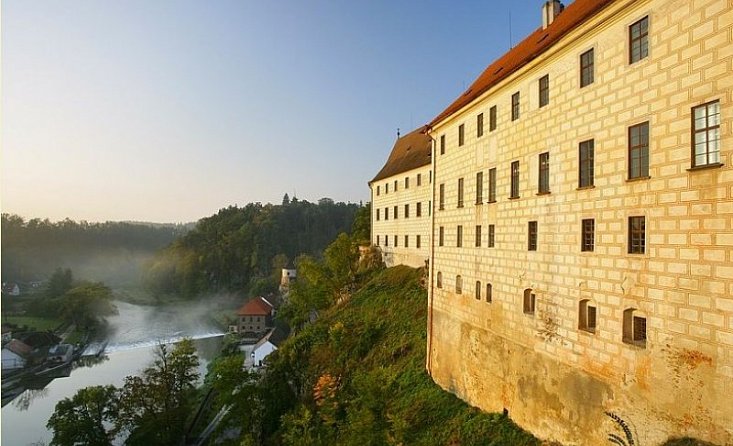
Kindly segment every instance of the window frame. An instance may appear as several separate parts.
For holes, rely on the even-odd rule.
[[[475,299],[480,301],[482,297],[481,294],[481,290],[482,286],[480,281],[477,280],[475,283]]]
[[[488,191],[488,203],[496,203],[496,174],[497,170],[495,166],[494,168],[489,169],[489,177],[488,182],[489,180]]]
[[[491,283],[486,283],[486,288],[485,299],[487,303],[492,303],[493,299],[493,287]]]
[[[647,58],[649,54],[649,17],[648,15],[629,25],[629,64],[633,64]],[[638,55],[635,56],[634,52],[635,50],[634,46],[638,41]],[[638,27],[639,36],[634,37],[635,27]],[[645,29],[641,27],[643,22]]]
[[[720,105],[720,100],[717,99],[691,108],[691,169],[722,166],[720,154],[720,145],[721,140],[720,135],[720,124],[721,120]],[[698,164],[697,161],[698,156],[697,147],[701,144],[696,142],[699,134],[705,134],[705,149],[704,154],[706,162]],[[696,118],[696,111],[700,109],[704,109],[705,113],[703,117],[705,121],[705,126],[701,128],[697,128],[697,121],[701,118]],[[717,151],[710,151],[710,141],[715,141],[717,146]],[[710,125],[709,122],[712,116],[717,116],[717,124]],[[709,114],[709,106],[715,106],[715,113]],[[711,160],[711,154],[715,154],[714,160]],[[711,134],[715,136],[712,140],[710,137]]]
[[[407,204],[404,204],[404,218],[409,218],[409,203],[405,203]]]
[[[421,217],[422,215],[422,203],[420,202],[416,202],[416,217]]]
[[[550,194],[550,183],[549,162],[550,152],[544,152],[539,154],[538,165],[538,194]]]
[[[440,136],[440,154],[443,155],[445,154],[446,142],[446,138],[445,134],[444,134]]]
[[[594,252],[595,242],[595,219],[591,218],[586,219],[581,219],[581,252]]]
[[[498,106],[494,105],[489,109],[489,131],[492,132],[496,130],[497,126],[497,107]]]
[[[482,225],[475,225],[475,247],[481,247],[482,237]]]
[[[439,186],[439,206],[438,210],[441,211],[445,209],[445,183],[441,183]]]
[[[457,228],[456,237],[456,247],[459,248],[463,247],[463,225],[457,225],[456,230]]]
[[[538,221],[528,221],[528,238],[527,251],[537,251],[538,245]]]
[[[511,122],[518,120],[520,117],[520,92],[518,91],[512,94],[511,101]]]
[[[536,312],[536,295],[531,288],[526,288],[523,293],[523,313],[526,315],[530,315],[534,316]]]
[[[650,165],[649,152],[649,145],[650,137],[649,120],[629,127],[627,132],[628,154],[628,175],[627,179],[632,180],[649,178],[649,169]],[[634,166],[636,160],[639,164]],[[635,139],[638,143],[634,144]]]
[[[594,187],[594,151],[594,138],[579,142],[578,155],[579,164],[578,177],[578,189]]]
[[[538,82],[539,104],[539,109],[549,104],[549,74],[546,74],[540,78]]]
[[[482,112],[477,115],[477,138],[479,138],[483,136],[484,132],[484,113]]]
[[[519,192],[520,170],[520,164],[519,160],[511,161],[510,170],[510,194],[509,199],[515,199],[520,198]]]
[[[595,334],[597,327],[597,306],[590,301],[590,299],[582,299],[579,303],[578,325],[578,329],[586,332]]]
[[[462,294],[462,276],[460,275],[456,275],[455,284],[455,293],[458,294]]]
[[[483,204],[483,171],[479,171],[476,175],[476,196],[475,205],[479,205]]]
[[[628,308],[623,311],[622,342],[627,344],[646,349],[648,337],[648,326],[646,316],[641,315],[636,308]]]
[[[444,226],[439,226],[439,237],[438,239],[439,245],[437,246],[442,247],[444,246],[445,237],[445,233]]]
[[[646,250],[646,225],[645,216],[628,216],[628,254],[645,254]],[[642,223],[639,227],[638,222]]]
[[[465,144],[465,124],[460,124],[458,128],[458,146],[461,147]]]
[[[590,85],[594,84],[594,48],[590,48],[590,49],[584,52],[580,56],[580,89]]]
[[[488,227],[488,247],[491,248],[495,247],[495,224],[489,224]]]
[[[459,208],[463,208],[464,206],[464,178],[459,178],[458,180],[457,191],[457,207]]]

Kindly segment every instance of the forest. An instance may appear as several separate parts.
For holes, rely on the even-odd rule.
[[[339,233],[351,231],[353,224],[360,228],[361,238],[369,240],[369,207],[355,204],[336,203],[326,197],[315,203],[295,199],[291,200],[286,196],[281,205],[253,203],[242,207],[232,206],[222,209],[215,215],[201,219],[193,230],[172,242],[168,247],[160,251],[147,266],[144,278],[145,287],[155,295],[173,295],[190,298],[203,294],[221,292],[249,292],[251,295],[276,290],[281,267],[295,264],[302,255],[318,256]]]
[[[85,221],[78,222],[68,219],[56,222],[37,218],[26,220],[18,215],[2,214],[2,281],[18,283],[22,286],[30,282],[47,280],[57,268],[70,268],[78,276],[116,286],[138,283],[142,272],[141,268],[154,252],[167,246],[174,240],[189,230],[190,225],[178,224],[167,225],[129,222],[90,223]]]

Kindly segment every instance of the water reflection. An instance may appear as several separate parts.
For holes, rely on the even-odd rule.
[[[116,330],[111,336],[105,355],[81,357],[68,367],[58,370],[61,374],[32,380],[23,380],[16,388],[3,387],[2,392],[2,437],[0,443],[11,445],[48,444],[51,439],[51,433],[47,431],[45,425],[54,410],[56,403],[64,398],[70,398],[81,388],[97,385],[109,385],[122,386],[126,376],[138,374],[154,360],[153,350],[160,341],[167,343],[187,337],[193,338],[200,361],[199,371],[203,379],[208,363],[217,355],[221,345],[221,332],[204,317],[198,316],[196,306],[179,305],[175,308],[163,308],[160,312],[153,308],[133,305],[122,302],[116,302],[120,314],[110,318],[110,323]]]

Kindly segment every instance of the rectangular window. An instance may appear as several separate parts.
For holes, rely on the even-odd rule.
[[[444,228],[445,227],[441,226],[439,228],[439,246],[444,246]]]
[[[398,190],[398,181],[396,180],[394,180],[394,192],[397,192]]]
[[[496,106],[492,106],[489,111],[489,129],[490,131],[494,131],[497,127],[497,108]]]
[[[511,167],[510,174],[511,172],[510,194],[510,198],[519,198],[519,161],[514,161],[511,163]]]
[[[549,74],[548,74],[539,79],[539,108],[543,107],[549,104]]]
[[[537,251],[537,221],[529,221],[528,224],[528,251]]]
[[[646,347],[647,333],[647,329],[646,318],[635,313],[635,309],[625,309],[623,315],[623,336],[622,338],[623,342],[642,347]]]
[[[416,248],[421,248],[421,235],[416,235]]]
[[[496,168],[491,168],[489,171],[489,178],[488,199],[488,203],[492,203],[496,202]]]
[[[538,189],[538,193],[545,194],[550,192],[549,181],[549,152],[546,152],[539,155],[539,174]]]
[[[457,228],[457,232],[456,247],[462,247],[462,243],[463,229],[462,225],[458,225]]]
[[[512,95],[511,102],[511,120],[514,121],[518,119],[519,119],[520,113],[520,94],[521,93],[517,92]]]
[[[445,196],[445,189],[444,184],[440,184],[439,187],[439,210],[444,210]]]
[[[697,167],[711,165],[718,165],[720,162],[720,105],[718,100],[695,107],[692,110],[693,145],[692,148],[692,167]]]
[[[535,311],[536,301],[536,297],[535,293],[533,293],[531,289],[525,289],[523,296],[523,313],[530,315],[534,315]]]
[[[404,187],[405,189],[409,189],[410,184],[409,180],[411,179],[408,177],[406,177],[404,181],[405,183]]]
[[[482,204],[483,202],[483,172],[478,172],[476,175],[476,199],[475,204]]]
[[[486,301],[487,303],[491,303],[493,298],[492,293],[492,288],[493,288],[491,283],[487,283],[486,286]]]
[[[579,187],[589,187],[594,185],[594,140],[590,140],[579,143]]]
[[[440,153],[441,155],[445,154],[446,141],[445,136],[446,135],[441,135],[440,140]]]
[[[385,235],[385,246],[387,246],[388,248],[389,244],[389,236],[387,235]]]
[[[417,217],[421,217],[421,202],[417,202],[416,205],[416,215]]]
[[[406,235],[404,237],[404,247],[409,247],[409,237],[410,236]]]
[[[489,246],[491,248],[495,246],[495,225],[491,223],[488,227],[488,248]]]
[[[398,219],[398,206],[394,206],[393,209],[393,217],[394,219]]]
[[[409,218],[409,204],[405,204],[404,207],[404,218]]]
[[[480,300],[481,298],[481,283],[480,281],[476,281],[475,284],[475,298],[476,300]]]
[[[593,83],[594,81],[594,51],[595,50],[591,49],[580,55],[580,87],[582,88]]]
[[[628,230],[628,253],[641,254],[645,253],[645,216],[633,216],[629,217]]]
[[[583,219],[581,223],[581,251],[586,252],[594,252],[594,219]]]
[[[416,180],[417,186],[421,186],[421,174],[419,173],[418,172]]]
[[[385,216],[385,220],[389,220],[389,208],[387,207],[385,207],[385,213],[384,211]]]
[[[464,179],[459,177],[458,182],[458,191],[457,206],[458,208],[462,208],[464,204]]]
[[[475,230],[475,247],[481,247],[482,227],[481,225],[476,225]]]
[[[396,235],[394,235],[394,247],[398,247],[398,236]]]
[[[628,178],[631,179],[645,178],[649,176],[649,126],[647,121],[643,123],[629,127],[628,134],[628,157],[629,161],[628,170]]]
[[[464,145],[465,139],[465,129],[464,124],[460,124],[458,130],[458,145],[459,147]]]
[[[385,184],[385,194],[388,194],[389,192],[389,184],[387,184],[389,183]]]
[[[376,189],[377,195],[378,197],[380,194],[380,186],[377,186],[377,191]]]
[[[380,237],[381,236],[377,235],[376,242],[377,246],[380,246]]]
[[[379,221],[380,219],[380,209],[376,209],[376,220]]]
[[[629,29],[629,62],[632,64],[648,56],[648,16],[631,25]]]
[[[481,137],[483,135],[484,115],[485,114],[481,113],[477,116],[477,137]]]

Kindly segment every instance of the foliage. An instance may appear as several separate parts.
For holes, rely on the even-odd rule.
[[[162,251],[148,264],[145,274],[145,284],[151,292],[158,294],[173,294],[191,298],[205,292],[241,291],[257,286],[259,290],[276,288],[279,281],[279,271],[273,272],[276,263],[281,266],[283,259],[293,259],[302,254],[318,255],[336,235],[349,229],[359,208],[356,204],[335,203],[329,199],[321,199],[317,205],[294,198],[279,205],[249,204],[242,208],[234,206],[222,209],[215,215],[200,220],[194,229]]]
[[[385,444],[422,445],[448,444],[475,445],[537,445],[538,441],[518,428],[504,415],[481,413],[434,384],[424,369],[427,308],[425,290],[419,286],[423,270],[398,267],[356,276],[352,297],[338,305],[331,304],[321,310],[318,320],[307,325],[269,357],[267,369],[253,394],[257,397],[259,420],[254,430],[260,445],[381,445]],[[252,397],[243,392],[236,395],[232,406],[252,405]],[[333,289],[315,286],[317,292],[333,293]]]
[[[47,282],[44,292],[44,296],[49,299],[57,298],[62,296],[73,287],[73,274],[70,268],[67,269],[57,268]]]
[[[50,446],[61,446],[81,444],[97,446],[111,445],[115,434],[105,428],[105,424],[109,425],[115,420],[116,414],[118,391],[114,386],[96,386],[80,389],[71,399],[65,398],[56,404],[55,411],[47,423],[47,428],[55,432]]]
[[[83,444],[108,445],[118,434],[127,435],[126,445],[178,445],[188,416],[192,407],[195,385],[198,380],[198,361],[192,339],[183,339],[170,352],[167,345],[162,344],[157,347],[153,364],[144,370],[141,376],[127,376],[123,388],[118,389],[113,386],[83,388],[71,399],[65,399],[59,402],[47,425],[54,433],[52,444],[61,446]]]
[[[167,225],[120,222],[91,223],[84,221],[77,222],[67,219],[57,222],[35,218],[27,221],[18,215],[2,214],[2,260],[2,281],[18,282],[22,285],[26,282],[45,279],[53,274],[60,264],[84,276],[116,285],[138,282],[140,273],[140,260],[149,257],[153,252],[166,246],[189,229],[184,225]]]

